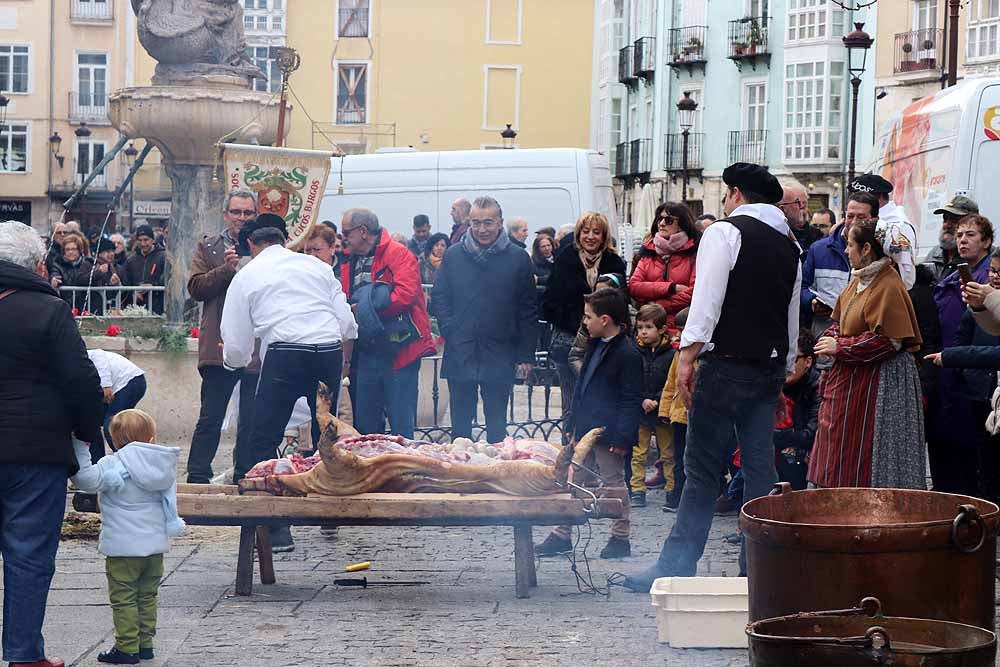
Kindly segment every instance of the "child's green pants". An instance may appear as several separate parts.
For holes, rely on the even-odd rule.
[[[158,587],[163,574],[163,554],[156,554],[144,557],[106,557],[106,570],[117,648],[125,653],[136,654],[140,648],[152,648],[156,631]]]

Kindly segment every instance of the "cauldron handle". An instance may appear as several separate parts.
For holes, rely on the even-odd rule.
[[[889,651],[891,647],[889,632],[884,628],[880,626],[872,626],[865,632],[865,637],[875,651]],[[876,645],[876,641],[880,641],[882,645]]]
[[[973,553],[977,551],[984,545],[987,534],[987,528],[985,522],[979,514],[976,508],[973,505],[965,504],[959,506],[959,511],[952,523],[951,534],[951,540],[954,546],[962,553]],[[979,530],[979,540],[975,545],[971,546],[960,543],[958,536],[958,531],[961,525],[970,520],[975,522]]]
[[[774,484],[774,487],[768,495],[770,496],[783,495],[792,492],[792,485],[787,482],[779,482]]]

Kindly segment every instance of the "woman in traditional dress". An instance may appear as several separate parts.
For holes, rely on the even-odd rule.
[[[817,487],[925,488],[926,447],[924,443],[922,402],[916,363],[912,353],[920,349],[921,335],[911,300],[894,265],[895,257],[905,254],[909,242],[895,223],[867,221],[853,223],[848,236],[847,252],[852,268],[852,279],[837,301],[832,316],[834,323],[816,344],[815,353],[833,358],[833,365],[824,375],[820,389],[822,397],[818,428],[807,477]]]

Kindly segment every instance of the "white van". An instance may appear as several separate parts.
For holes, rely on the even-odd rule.
[[[615,230],[614,203],[608,157],[595,151],[580,149],[557,148],[434,152],[394,152],[334,158],[331,172],[321,205],[319,220],[330,220],[340,225],[343,212],[351,208],[362,207],[373,210],[385,229],[411,237],[413,216],[423,213],[430,217],[433,232],[451,233],[450,206],[460,196],[471,200],[480,195],[491,195],[501,204],[505,221],[521,216],[527,220],[531,232],[547,226],[556,227],[575,222],[582,212],[592,210],[603,212]]]
[[[972,78],[913,103],[884,125],[877,139],[873,172],[880,173],[894,184],[893,199],[904,207],[917,232],[917,257],[922,258],[938,244],[941,216],[932,213],[956,194],[967,195],[977,202],[983,215],[995,220],[1000,217],[1000,78]]]

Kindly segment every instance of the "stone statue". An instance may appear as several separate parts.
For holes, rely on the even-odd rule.
[[[254,78],[266,78],[261,70],[252,64],[247,56],[243,20],[243,9],[241,0],[130,0],[137,17],[139,40],[148,53],[158,62],[153,82],[157,84],[185,83],[198,80],[239,77],[248,81]]]

